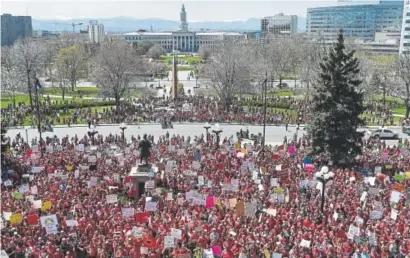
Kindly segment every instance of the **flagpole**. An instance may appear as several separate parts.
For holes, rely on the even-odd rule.
[[[37,115],[38,123],[38,127],[40,142],[39,140],[41,155],[41,157],[43,157],[43,153],[42,138],[41,124],[40,107],[39,102],[38,87],[39,83],[37,78],[36,78],[34,87],[35,85],[36,101]]]

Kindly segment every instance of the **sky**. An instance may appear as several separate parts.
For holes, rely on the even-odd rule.
[[[185,4],[188,18],[188,21],[224,21],[245,20],[249,18],[260,18],[264,16],[272,16],[280,12],[287,14],[293,14],[305,17],[307,8],[312,7],[328,6],[336,4],[337,0],[297,0],[243,1],[239,0],[233,1],[214,1],[210,0],[206,1],[190,0],[183,1],[159,0],[142,1],[136,0],[124,0],[120,1],[108,0],[85,0],[81,1],[77,0],[55,0],[51,1],[31,0],[27,1],[17,0],[1,0],[1,13],[10,13],[13,15],[29,15],[36,19],[48,19],[52,20],[59,19],[92,18],[109,18],[121,16],[130,17],[141,19],[154,18],[160,18],[170,20],[179,20],[178,14],[182,4]]]

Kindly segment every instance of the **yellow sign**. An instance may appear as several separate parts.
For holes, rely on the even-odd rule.
[[[410,179],[410,171],[406,172],[405,173],[405,177],[406,179]]]
[[[73,166],[68,166],[66,167],[67,171],[72,171],[73,170]]]
[[[44,211],[51,209],[52,204],[51,201],[46,201],[42,203],[42,205],[41,210]]]
[[[263,173],[267,173],[267,168],[265,167],[260,167],[260,172]]]
[[[283,193],[284,191],[284,189],[279,187],[275,187],[277,188],[274,188],[274,193]]]
[[[14,214],[10,216],[10,222],[13,226],[14,225],[22,223],[22,216],[19,212],[18,214]]]
[[[234,146],[235,151],[236,150],[240,149],[240,144],[239,143],[235,143]]]

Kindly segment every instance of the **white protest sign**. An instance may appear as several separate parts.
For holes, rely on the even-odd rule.
[[[18,189],[19,192],[23,194],[30,191],[29,185],[25,184],[23,185],[21,185]]]
[[[278,178],[272,178],[271,177],[270,182],[271,187],[279,187]]]
[[[202,186],[203,185],[205,184],[204,176],[198,176],[198,185]]]
[[[36,209],[41,209],[42,205],[42,200],[36,200],[34,201],[33,202],[33,207]]]
[[[95,156],[88,156],[88,163],[95,163],[97,161],[97,157]]]
[[[38,190],[37,186],[33,186],[32,188],[31,186],[30,192],[31,190],[31,194],[36,195],[38,194]]]
[[[238,191],[239,189],[239,179],[232,179],[231,182],[231,188],[232,186],[231,190],[234,191]]]
[[[391,210],[391,216],[390,214],[391,219],[396,220],[397,220],[398,212],[398,210],[394,209]]]
[[[108,204],[117,203],[118,199],[118,198],[117,194],[109,194],[111,195],[106,195],[106,201]]]
[[[171,236],[172,236],[177,239],[181,239],[182,237],[182,231],[179,229],[171,228]]]
[[[145,204],[145,211],[151,212],[151,211],[153,212],[157,210],[157,203],[155,202],[147,201]]]
[[[175,247],[175,243],[174,238],[173,236],[165,236],[164,239],[164,248],[173,248]]]
[[[80,144],[77,146],[77,150],[80,152],[84,152],[84,144]]]
[[[155,182],[153,181],[146,181],[145,184],[145,188],[147,189],[151,189],[155,188]]]
[[[173,193],[171,192],[169,192],[168,191],[166,200],[171,201],[173,200]]]
[[[51,215],[45,216],[40,217],[41,224],[46,230],[47,234],[50,234],[57,233],[58,222],[57,218],[55,214]]]
[[[374,210],[370,212],[370,219],[374,220],[381,219],[383,214],[382,213],[382,212],[378,210]]]
[[[76,220],[67,220],[65,221],[67,226],[70,227],[74,227],[78,226],[78,221]]]
[[[246,202],[245,205],[245,216],[250,217],[256,216],[255,215],[257,209],[256,204],[256,203]]]
[[[347,235],[349,239],[353,240],[355,236],[359,236],[360,234],[360,229],[358,227],[351,225],[350,224],[349,230]]]
[[[400,192],[396,191],[392,191],[391,194],[390,202],[397,203],[399,202],[402,194]]]
[[[134,208],[121,208],[122,214],[123,217],[126,218],[134,216],[134,212],[135,212]]]
[[[41,171],[41,167],[32,167],[32,173],[40,173]]]

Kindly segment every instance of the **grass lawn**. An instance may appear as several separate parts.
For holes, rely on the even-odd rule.
[[[193,63],[197,62],[197,63],[201,61],[201,58],[198,56],[181,56],[176,59],[179,61],[185,61],[189,63],[189,64],[193,64]],[[172,63],[173,57],[171,56],[162,56],[160,59],[160,61],[166,64],[170,64],[171,61]]]
[[[401,105],[404,105],[404,101],[401,99],[394,97],[387,96],[386,98],[386,102],[393,102],[397,103]],[[372,95],[372,100],[375,101],[383,101],[383,96],[381,95],[374,95],[373,97]]]
[[[404,107],[398,107],[396,108],[392,108],[392,110],[391,110],[393,114],[405,115],[406,113],[406,108]]]
[[[68,96],[77,96],[81,95],[87,97],[93,97],[100,93],[100,88],[92,87],[78,87],[73,90],[75,91],[71,91],[71,88],[66,89],[65,95]],[[62,95],[62,91],[61,88],[57,87],[49,87],[45,88],[42,88],[40,92],[44,95]]]
[[[18,102],[23,102],[27,105],[30,105],[30,99],[28,95],[24,95],[22,94],[16,96],[16,104],[20,103]],[[12,100],[9,96],[5,95],[2,95],[1,100],[1,108],[7,108],[8,104],[12,104]],[[62,98],[60,97],[52,97],[49,99],[53,100],[62,101]],[[44,97],[40,95],[39,97],[41,102],[44,98]],[[33,98],[33,102],[35,99],[36,98]],[[33,103],[34,105],[34,102]]]

